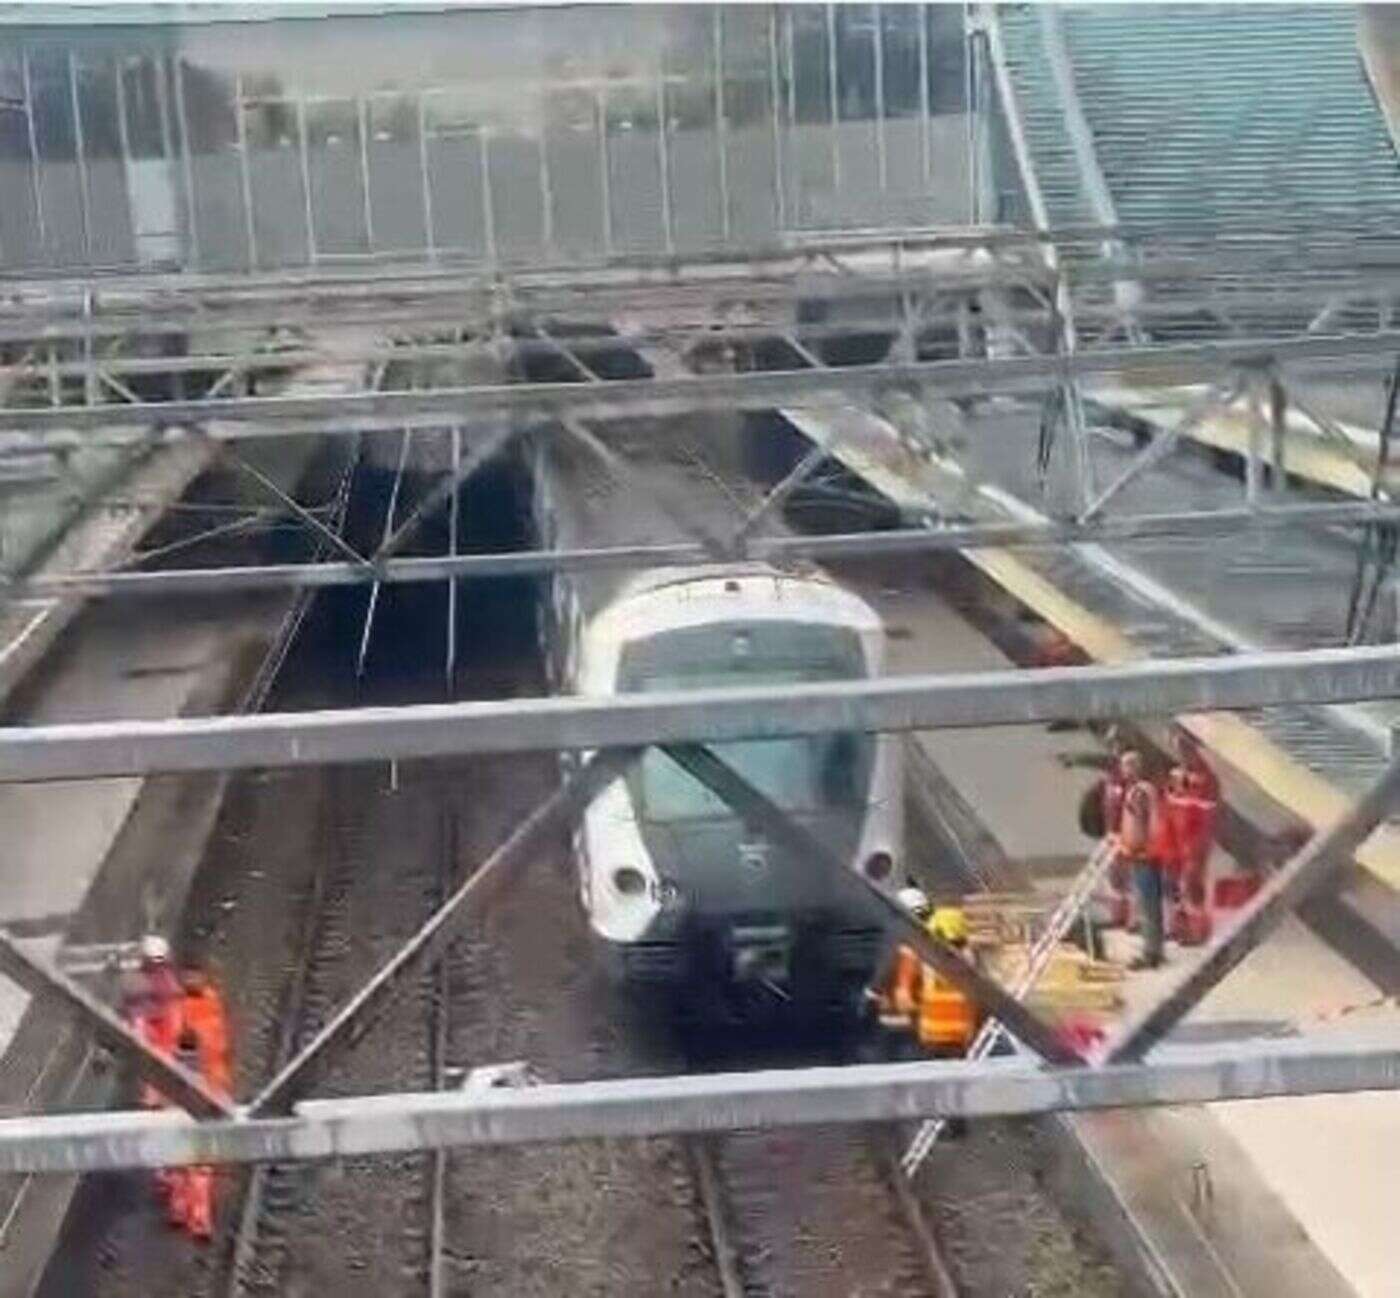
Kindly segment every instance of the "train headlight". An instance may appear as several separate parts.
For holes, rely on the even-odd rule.
[[[884,883],[891,877],[895,863],[890,853],[879,850],[872,853],[866,860],[863,867],[865,875],[872,881],[878,883]]]
[[[647,881],[641,871],[631,866],[622,866],[614,870],[611,877],[612,884],[617,892],[624,897],[636,897],[644,895],[647,889]]]

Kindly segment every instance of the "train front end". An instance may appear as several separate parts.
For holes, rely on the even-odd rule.
[[[697,993],[745,1009],[827,1009],[854,1005],[878,957],[881,929],[864,890],[759,834],[661,749],[653,748],[588,810],[577,842],[584,903],[611,970],[624,983],[647,991]],[[884,638],[878,617],[863,601],[827,580],[759,571],[673,579],[624,597],[597,618],[584,639],[579,683],[585,693],[663,693],[725,687],[763,688],[875,677],[883,668]],[[712,747],[721,759],[835,854],[845,866],[893,892],[903,863],[901,748],[895,738],[854,732],[723,742]]]

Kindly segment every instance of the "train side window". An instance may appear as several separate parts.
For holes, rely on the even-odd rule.
[[[822,793],[824,801],[829,805],[850,805],[858,799],[856,772],[858,757],[858,745],[854,734],[843,732],[834,736],[826,751],[821,770]]]

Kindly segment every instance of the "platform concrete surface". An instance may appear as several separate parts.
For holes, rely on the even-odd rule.
[[[210,678],[224,675],[240,632],[238,617],[211,618],[209,605],[173,610],[168,603],[144,610],[115,602],[93,607],[82,624],[83,634],[63,640],[17,699],[9,723],[34,724],[121,718],[153,719],[181,715],[199,692],[210,689]],[[0,824],[5,825],[5,845],[0,857],[0,924],[15,925],[26,937],[59,936],[87,893],[142,790],[140,778],[0,785]],[[0,980],[0,1043],[6,1042],[28,1003],[28,996],[6,980]],[[248,601],[246,635],[266,637],[266,602]]]
[[[1340,1097],[1319,1096],[1220,1104],[1199,1111],[1198,1120],[1218,1130],[1213,1147],[1234,1146],[1315,1246],[1361,1298],[1396,1298],[1400,1293],[1400,1239],[1393,1226],[1400,1193],[1400,1092]],[[1290,918],[1204,1000],[1173,1034],[1183,1040],[1283,1033],[1334,1038],[1368,1030],[1400,1034],[1400,1008],[1299,921]],[[1167,968],[1128,979],[1126,993],[1130,1006],[1150,1002],[1186,967],[1195,953],[1173,950]],[[1227,1166],[1233,1155],[1227,1151],[1215,1158]]]
[[[1060,758],[1097,745],[1093,737],[1076,730],[1055,732],[1039,725],[917,732],[911,737],[982,820],[1004,854],[1031,875],[1064,873],[1082,863],[1091,844],[1078,829],[1077,816],[1081,796],[1097,777],[1097,771],[1064,767]],[[889,633],[887,672],[893,675],[1011,668],[1015,665],[933,591],[913,580],[896,585],[864,580],[853,584],[880,613]]]

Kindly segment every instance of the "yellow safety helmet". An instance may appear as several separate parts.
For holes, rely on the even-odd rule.
[[[934,936],[948,943],[957,945],[967,942],[969,934],[969,926],[965,912],[959,907],[945,906],[935,909],[928,923],[928,931]]]

